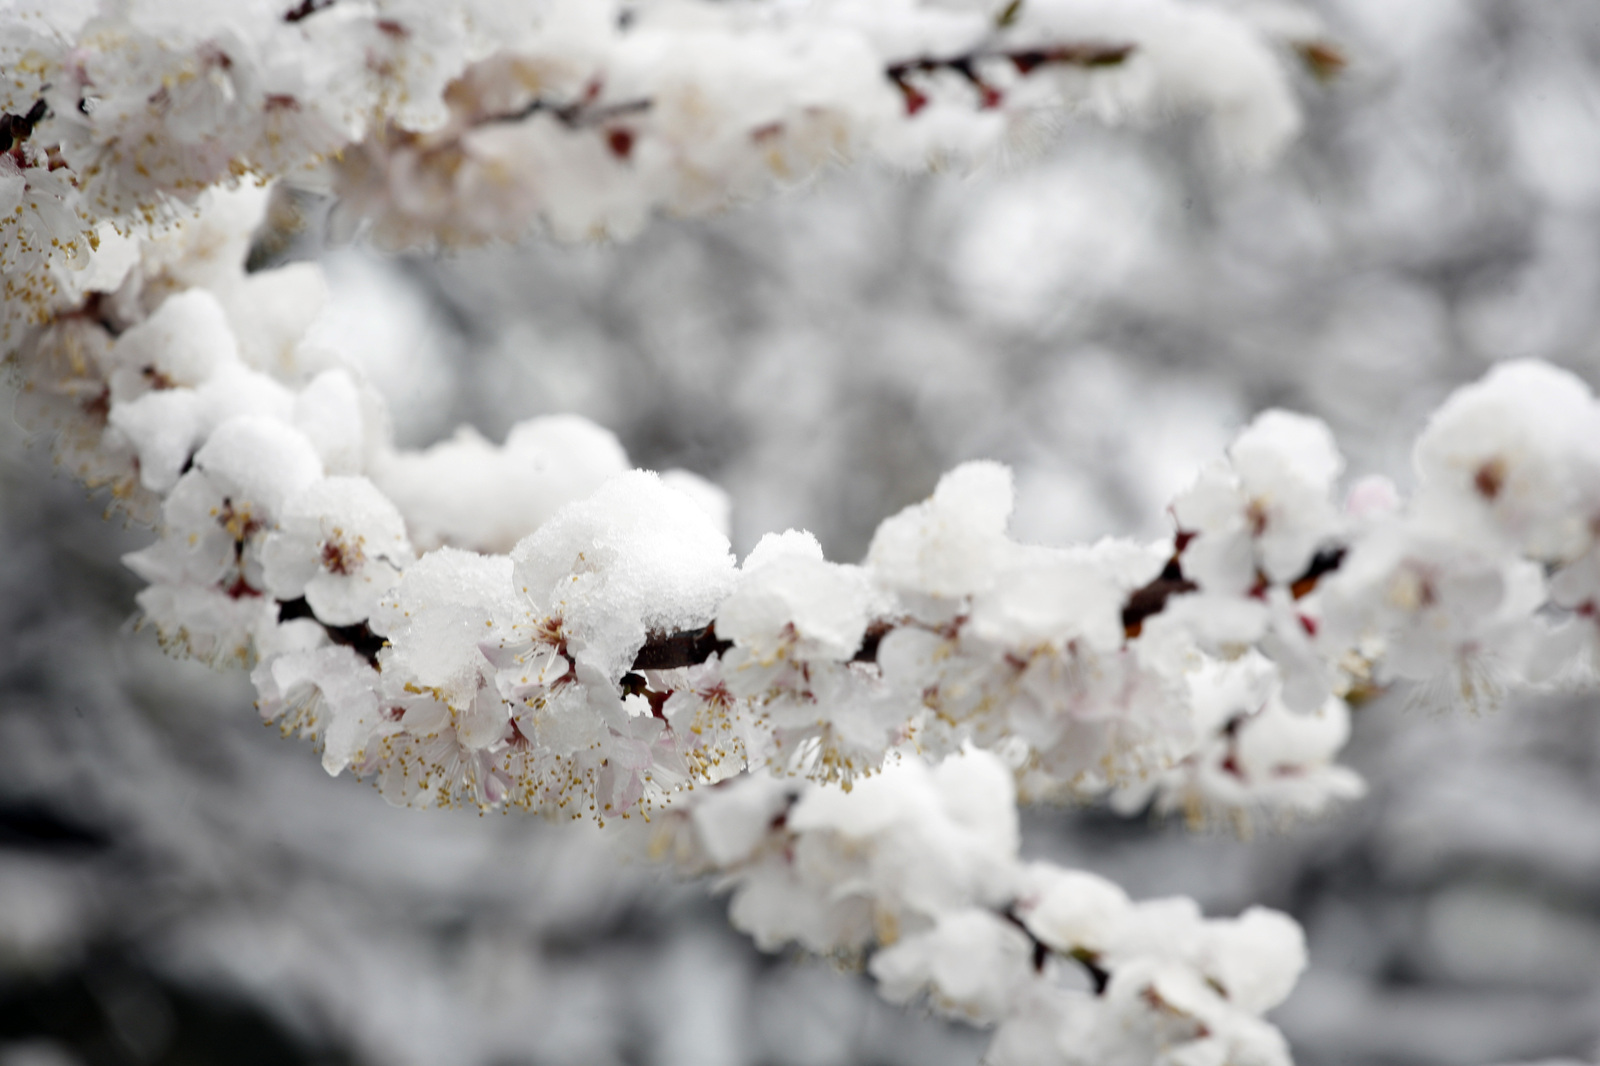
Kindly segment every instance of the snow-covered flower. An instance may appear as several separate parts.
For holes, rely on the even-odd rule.
[[[1276,410],[1262,413],[1230,446],[1228,462],[1208,465],[1194,486],[1178,497],[1171,508],[1181,531],[1192,536],[1182,552],[1184,574],[1208,590],[1237,596],[1249,592],[1259,580],[1282,585],[1293,582],[1306,571],[1316,551],[1339,530],[1338,515],[1330,496],[1344,465],[1328,428],[1316,419]]]
[[[1281,675],[1275,664],[1256,652],[1233,662],[1208,662],[1189,676],[1195,742],[1191,751],[1169,768],[1151,775],[1148,781],[1123,788],[1113,799],[1122,810],[1137,810],[1153,797],[1158,812],[1182,812],[1191,824],[1202,825],[1223,821],[1247,831],[1255,817],[1274,822],[1320,814],[1331,805],[1360,797],[1366,789],[1358,774],[1334,762],[1349,737],[1349,710],[1344,700],[1330,696],[1311,711],[1291,710],[1283,700]]]
[[[1319,639],[1331,647],[1356,648],[1379,660],[1379,678],[1431,682],[1447,702],[1479,707],[1496,703],[1505,679],[1519,669],[1535,635],[1534,616],[1545,600],[1545,583],[1538,564],[1497,551],[1492,541],[1461,539],[1456,533],[1411,521],[1382,527],[1358,543],[1322,593],[1323,627]]]
[[[263,580],[267,589],[280,601],[304,597],[318,619],[331,625],[346,626],[363,622],[373,613],[378,601],[398,582],[401,571],[413,558],[399,511],[365,477],[332,477],[315,481],[287,500],[276,531],[268,535],[262,547]]]
[[[1459,390],[1437,410],[1415,445],[1414,460],[1421,487],[1417,508],[1439,526],[1489,538],[1501,538],[1537,559],[1559,562],[1573,558],[1592,541],[1591,522],[1600,512],[1600,408],[1586,384],[1571,373],[1543,363],[1523,361],[1498,365],[1483,380]]]

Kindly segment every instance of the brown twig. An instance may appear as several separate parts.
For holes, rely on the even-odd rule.
[[[283,22],[294,23],[305,19],[321,11],[332,7],[338,0],[302,0],[302,2],[283,16]]]
[[[518,122],[540,113],[548,113],[568,128],[576,130],[597,127],[617,118],[649,111],[653,106],[653,101],[645,98],[604,105],[596,105],[591,98],[560,104],[541,98],[536,98],[526,106],[514,112],[492,115],[481,120],[477,125],[487,125],[505,122]]]
[[[999,106],[1003,101],[1003,92],[983,78],[978,68],[980,63],[991,61],[1010,62],[1024,77],[1043,65],[1068,65],[1092,68],[1119,65],[1135,50],[1131,44],[1075,43],[1042,48],[1004,49],[977,49],[958,55],[946,57],[920,57],[895,63],[885,69],[885,75],[904,95],[908,114],[917,114],[929,101],[928,97],[910,82],[911,75],[948,71],[958,74],[968,81],[979,95],[981,108],[988,109]]]
[[[714,654],[722,654],[733,647],[732,642],[720,639],[715,634],[713,626],[708,625],[704,629],[661,634],[651,634],[646,643],[639,651],[632,666],[633,670],[664,670],[696,665],[705,662]]]
[[[713,625],[698,630],[651,634],[635,659],[633,670],[668,669],[697,665],[732,648],[732,642],[716,638]],[[1131,640],[1139,637],[1144,622],[1163,611],[1171,598],[1197,591],[1199,586],[1184,575],[1181,564],[1181,551],[1193,537],[1181,533],[1178,539],[1179,549],[1156,578],[1130,594],[1121,612],[1126,638]],[[1320,550],[1310,562],[1305,572],[1291,583],[1292,594],[1298,600],[1314,589],[1321,578],[1338,570],[1346,556],[1346,548],[1335,546]],[[861,645],[850,660],[856,662],[875,663],[882,639],[896,627],[896,622],[880,619],[867,628]]]
[[[41,99],[33,104],[29,111],[21,115],[6,113],[0,114],[0,152],[8,152],[31,136],[35,128],[48,114],[49,109],[45,100]]]
[[[1033,948],[1032,960],[1035,971],[1042,973],[1046,962],[1051,955],[1073,960],[1083,967],[1092,984],[1094,995],[1099,996],[1104,994],[1111,979],[1111,973],[1100,965],[1098,955],[1083,948],[1078,948],[1064,954],[1055,950],[1036,936],[1028,927],[1012,905],[1000,912],[1000,916],[1027,936]]]
[[[374,633],[366,623],[346,626],[338,626],[319,621],[304,596],[291,600],[279,601],[279,621],[307,619],[317,622],[326,632],[333,643],[349,647],[376,669],[378,663],[378,652],[385,646],[386,641]]]

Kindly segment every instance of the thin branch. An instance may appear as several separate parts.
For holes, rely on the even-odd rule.
[[[378,653],[388,642],[376,635],[366,623],[346,626],[337,626],[319,621],[304,596],[292,600],[279,601],[279,621],[307,619],[317,622],[325,631],[333,643],[349,647],[376,669],[378,665]]]
[[[912,75],[949,71],[960,75],[968,81],[979,95],[981,108],[988,109],[998,107],[1005,97],[1001,90],[984,79],[978,69],[980,63],[991,61],[1010,62],[1024,77],[1043,65],[1068,65],[1089,68],[1120,65],[1133,53],[1135,46],[1127,44],[1074,43],[1043,48],[1003,49],[976,49],[950,57],[920,57],[895,63],[885,69],[885,75],[904,95],[908,114],[916,114],[930,99],[910,81]]]
[[[338,0],[303,0],[300,4],[284,14],[283,21],[287,23],[296,23],[333,6]]]
[[[1099,996],[1104,994],[1111,979],[1111,973],[1100,965],[1099,955],[1084,948],[1076,948],[1065,954],[1055,950],[1035,935],[1016,912],[1014,904],[999,912],[999,916],[1021,931],[1030,941],[1033,951],[1032,960],[1035,971],[1042,974],[1046,962],[1051,955],[1074,961],[1083,967],[1092,984],[1094,995]]]
[[[697,630],[650,634],[634,661],[633,670],[662,670],[697,665],[732,648],[732,642],[716,638],[713,625]],[[1144,622],[1163,611],[1171,598],[1198,591],[1199,586],[1184,575],[1181,565],[1181,552],[1191,538],[1180,534],[1178,550],[1156,578],[1129,594],[1121,613],[1126,638],[1131,640],[1139,637]],[[1299,599],[1310,593],[1323,577],[1338,570],[1347,555],[1344,546],[1334,546],[1318,551],[1304,573],[1289,584],[1294,598]],[[850,659],[854,662],[875,663],[882,638],[896,628],[896,622],[880,619],[869,626],[858,649]]]
[[[1294,599],[1300,599],[1314,590],[1321,578],[1338,570],[1345,559],[1348,550],[1343,546],[1335,546],[1319,550],[1312,559],[1305,572],[1291,583],[1291,591]]]
[[[714,654],[720,655],[733,648],[733,643],[716,637],[713,626],[709,625],[702,629],[662,634],[651,634],[635,658],[632,670],[664,670],[696,665],[705,662]]]
[[[921,57],[894,63],[885,69],[885,75],[906,97],[908,113],[915,114],[928,100],[908,79],[913,75],[948,70],[961,74],[979,92],[982,108],[994,108],[1002,102],[1004,93],[984,80],[978,69],[978,63],[994,60],[1008,61],[1024,76],[1043,65],[1055,64],[1094,67],[1121,65],[1134,50],[1131,44],[1074,43],[1050,47],[1007,50],[977,49],[951,57]],[[539,97],[514,111],[488,115],[471,122],[469,129],[500,123],[516,123],[541,113],[550,115],[571,130],[600,128],[618,119],[649,112],[655,104],[651,98],[639,98],[603,105],[596,102],[602,86],[596,80],[580,99],[562,103]],[[290,15],[308,14],[332,4],[337,0],[307,0]],[[616,131],[612,131],[611,148],[620,157],[627,158],[632,146],[631,134],[625,142],[616,141]]]
[[[0,152],[8,152],[31,136],[35,128],[49,113],[48,105],[44,99],[38,99],[26,113],[21,115],[9,113],[0,114]]]
[[[951,57],[920,57],[893,64],[886,69],[886,75],[896,82],[910,74],[950,70],[964,74],[977,63],[988,60],[1003,60],[1011,62],[1021,73],[1026,74],[1043,65],[1053,64],[1095,67],[1121,65],[1133,52],[1136,46],[1129,44],[1073,43],[1044,48],[1002,49],[976,49]]]
[[[617,118],[649,111],[653,106],[653,101],[644,98],[605,105],[596,105],[589,99],[560,104],[541,98],[536,98],[524,107],[514,112],[486,116],[475,125],[518,122],[539,113],[550,114],[568,128],[576,130],[596,127]]]
[[[1169,599],[1174,596],[1198,591],[1198,585],[1184,576],[1178,555],[1174,554],[1161,573],[1155,579],[1131,593],[1122,611],[1121,618],[1127,640],[1141,635],[1143,623],[1149,618],[1163,611]]]

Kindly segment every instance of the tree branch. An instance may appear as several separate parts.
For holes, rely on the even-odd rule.
[[[300,619],[309,619],[321,625],[333,643],[349,647],[376,669],[378,665],[378,653],[388,642],[376,635],[366,623],[347,626],[337,626],[319,621],[304,596],[291,600],[279,601],[279,618],[281,622]]]
[[[1033,948],[1033,965],[1036,972],[1043,972],[1046,961],[1052,954],[1075,961],[1083,967],[1092,984],[1095,997],[1104,995],[1112,975],[1099,964],[1099,956],[1085,948],[1077,948],[1066,954],[1060,953],[1041,940],[1030,930],[1012,905],[1000,912],[1000,916],[1027,936]]]
[[[48,106],[45,100],[39,98],[25,114],[21,115],[6,113],[0,114],[0,152],[8,152],[31,136],[37,124],[48,115]]]
[[[733,643],[716,637],[713,624],[702,629],[662,634],[651,634],[635,658],[632,670],[665,670],[705,663],[714,653],[719,655],[733,648]]]
[[[950,57],[921,57],[894,63],[884,73],[904,96],[908,115],[914,115],[930,102],[928,97],[910,82],[911,75],[950,71],[964,77],[979,94],[980,106],[985,109],[998,107],[1005,99],[1002,90],[983,79],[978,69],[979,63],[996,60],[1010,62],[1020,74],[1026,76],[1039,67],[1048,64],[1070,65],[1088,68],[1121,65],[1136,48],[1130,44],[1075,43],[1042,48],[1007,49],[977,49]]]
[[[704,629],[650,634],[634,660],[633,670],[663,670],[702,664],[714,654],[723,654],[734,646],[731,642],[717,638],[713,626],[708,624]],[[1120,614],[1128,640],[1138,638],[1146,620],[1162,612],[1172,597],[1198,591],[1199,586],[1184,575],[1181,565],[1181,553],[1191,537],[1180,533],[1178,550],[1156,578],[1130,594]],[[1323,577],[1338,570],[1348,551],[1341,545],[1318,551],[1302,575],[1289,585],[1294,598],[1299,599],[1310,593]],[[897,627],[897,622],[881,619],[869,624],[860,646],[851,658],[853,662],[875,663],[882,639]]]
[[[283,21],[287,23],[295,23],[333,6],[338,0],[303,0],[300,4],[284,14]]]

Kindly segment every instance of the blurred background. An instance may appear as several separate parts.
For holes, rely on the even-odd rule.
[[[1052,141],[977,176],[906,177],[859,169],[711,220],[662,221],[626,247],[561,248],[538,243],[441,258],[386,260],[356,248],[318,249],[316,205],[301,201],[339,309],[321,327],[333,331],[389,391],[401,438],[424,444],[468,421],[496,439],[524,416],[581,412],[616,431],[638,464],[706,475],[733,495],[735,548],[742,553],[768,530],[809,528],[835,559],[856,559],[881,518],[929,493],[940,473],[958,461],[984,456],[1017,469],[1017,536],[1048,543],[1164,531],[1163,505],[1264,406],[1301,409],[1334,426],[1355,473],[1384,472],[1406,482],[1408,441],[1453,386],[1516,356],[1547,358],[1600,385],[1600,5],[1595,0],[1326,0],[1318,5],[1351,60],[1326,86],[1305,78],[1307,133],[1278,166],[1262,176],[1225,175],[1209,165],[1192,129],[1113,133],[1068,123]],[[47,454],[6,420],[0,449],[0,1066],[100,1064],[976,1064],[984,1035],[879,1004],[865,979],[798,956],[763,956],[727,926],[721,902],[631,855],[626,840],[530,818],[395,811],[349,779],[328,780],[309,750],[259,726],[243,675],[164,658],[129,624],[137,582],[118,562],[149,534],[100,520],[101,503],[51,471]],[[1259,902],[1291,911],[1307,928],[1313,966],[1276,1016],[1304,1065],[1444,1066],[1600,1056],[1600,710],[1594,693],[1516,698],[1478,719],[1409,709],[1403,692],[1359,711],[1348,761],[1370,780],[1363,803],[1317,822],[1240,840],[1095,809],[1027,813],[1026,850],[1122,882],[1136,896],[1196,896],[1211,914]]]

